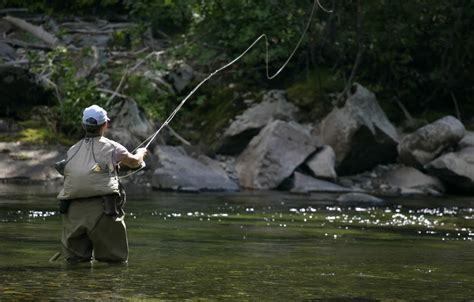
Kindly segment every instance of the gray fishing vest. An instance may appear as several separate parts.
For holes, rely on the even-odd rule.
[[[115,147],[112,141],[102,136],[86,138],[73,145],[67,152],[67,161],[64,171],[64,185],[57,198],[61,200],[99,196],[119,193],[119,185],[118,176],[115,169],[114,156]]]

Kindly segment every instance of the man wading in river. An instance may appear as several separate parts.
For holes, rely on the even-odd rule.
[[[126,262],[128,258],[128,242],[122,207],[125,200],[125,193],[119,182],[117,171],[118,162],[133,168],[140,166],[147,152],[145,148],[138,149],[136,154],[130,154],[124,146],[103,136],[108,126],[109,119],[105,110],[97,105],[92,105],[83,111],[82,123],[86,133],[85,137],[70,148],[67,153],[67,159],[62,164],[58,163],[58,170],[63,170],[64,180],[64,186],[58,196],[60,203],[60,211],[63,215],[62,254],[68,263],[76,263],[94,260],[109,262]]]

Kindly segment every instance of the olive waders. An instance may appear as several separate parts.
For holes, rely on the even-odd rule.
[[[70,262],[78,262],[89,261],[93,258],[100,261],[111,262],[126,262],[128,258],[128,242],[126,228],[123,217],[119,218],[107,215],[104,212],[103,197],[94,197],[72,200],[66,214],[61,215],[63,219],[62,248],[63,256]]]

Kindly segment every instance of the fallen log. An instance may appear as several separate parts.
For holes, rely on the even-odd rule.
[[[49,46],[53,47],[57,45],[59,40],[53,35],[43,29],[42,27],[34,25],[22,19],[10,16],[5,16],[3,19],[7,21],[21,29],[32,34],[34,36],[48,44]]]
[[[21,65],[25,65],[29,63],[29,60],[23,59],[22,60],[8,61],[1,64],[0,63],[0,67],[7,66]]]
[[[0,14],[4,14],[17,13],[27,13],[28,11],[28,9],[26,8],[6,8],[4,9],[0,9]]]
[[[29,49],[49,50],[52,50],[52,47],[47,45],[42,44],[30,43],[25,42],[20,40],[14,39],[2,39],[0,42],[3,42],[10,45],[14,47],[19,47]]]

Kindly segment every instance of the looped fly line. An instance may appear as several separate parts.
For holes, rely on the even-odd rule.
[[[254,47],[260,40],[264,39],[266,48],[265,60],[266,66],[266,75],[267,79],[271,80],[277,76],[286,66],[292,58],[302,42],[310,26],[317,5],[325,12],[330,13],[334,11],[325,9],[320,3],[319,0],[315,0],[307,23],[303,32],[295,47],[287,59],[279,69],[272,75],[270,75],[269,66],[269,44],[267,35],[265,34],[260,35],[249,47],[233,60],[211,73],[194,88],[180,103],[162,124],[156,132],[155,132],[138,145],[132,152],[133,153],[139,148],[143,146],[146,142],[145,148],[148,148],[152,142],[164,127],[168,125],[177,113],[189,98],[206,82],[219,72],[229,67],[238,61]],[[124,178],[136,173],[145,167],[143,164],[140,168],[120,178]]]

